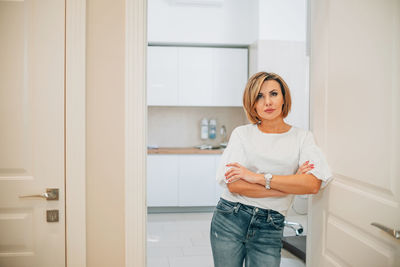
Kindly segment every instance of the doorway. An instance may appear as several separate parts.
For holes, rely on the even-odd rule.
[[[237,1],[233,3],[210,1],[206,3],[181,1],[174,3],[158,0],[148,2],[147,99],[148,132],[147,138],[149,149],[147,159],[147,201],[148,207],[147,234],[148,266],[176,266],[180,264],[206,266],[213,266],[209,238],[209,228],[213,210],[223,189],[215,183],[215,175],[221,153],[218,149],[222,142],[221,129],[223,125],[228,137],[234,128],[248,123],[241,104],[243,89],[249,76],[260,70],[276,72],[288,79],[296,103],[287,122],[308,130],[308,58],[306,54],[306,1],[301,1],[297,4],[280,5],[272,7],[257,1]],[[297,228],[302,228],[303,232],[298,234],[305,236],[307,232],[307,197],[298,197],[288,216],[288,221],[302,224],[285,230],[286,236],[295,236]],[[205,136],[202,140],[202,126],[211,127],[216,122],[216,138],[210,138],[210,129]],[[269,29],[278,26],[283,21],[289,21],[291,32],[281,29],[271,33]],[[285,251],[283,262],[292,262],[298,258]],[[278,14],[287,13],[287,18],[275,17],[266,11],[273,9]],[[195,150],[197,145],[208,146],[216,150]],[[207,23],[198,18],[208,17]],[[241,21],[233,19],[240,15]],[[229,96],[235,100],[229,103]],[[234,85],[241,85],[236,90]],[[242,71],[245,77],[241,79]]]

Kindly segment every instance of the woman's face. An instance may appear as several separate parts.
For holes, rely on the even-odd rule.
[[[256,111],[260,120],[273,120],[281,116],[282,112],[282,107],[284,103],[284,100],[280,85],[277,81],[273,80],[268,80],[263,82],[261,89],[257,97],[256,106],[255,104]]]

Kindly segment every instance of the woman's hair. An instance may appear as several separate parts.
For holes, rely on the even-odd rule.
[[[258,123],[260,120],[256,111],[255,106],[259,92],[260,92],[263,82],[269,80],[273,80],[277,81],[280,85],[281,91],[283,95],[284,103],[282,109],[282,114],[283,118],[286,118],[291,108],[291,97],[289,88],[284,79],[275,73],[259,72],[249,78],[244,91],[243,98],[243,107],[246,113],[247,117],[251,123]]]

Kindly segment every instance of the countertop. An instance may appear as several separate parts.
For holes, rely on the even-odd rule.
[[[225,149],[204,149],[204,150],[192,147],[179,147],[181,148],[173,147],[159,147],[161,148],[149,149],[148,150],[148,154],[222,154],[224,150]]]

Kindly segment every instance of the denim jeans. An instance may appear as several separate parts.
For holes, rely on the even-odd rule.
[[[242,267],[244,261],[246,267],[279,267],[280,263],[284,222],[285,217],[277,211],[258,208],[253,206],[246,205],[236,202],[232,202],[221,198],[215,208],[211,224],[210,233],[211,244],[214,262],[214,266],[219,267]]]

